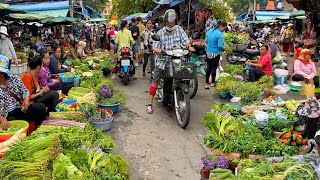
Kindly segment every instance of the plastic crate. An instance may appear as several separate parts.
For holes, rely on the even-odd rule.
[[[24,73],[28,70],[28,66],[27,63],[22,63],[24,64],[11,64],[11,68],[10,70],[13,75],[16,75],[20,77],[24,74],[22,73]]]

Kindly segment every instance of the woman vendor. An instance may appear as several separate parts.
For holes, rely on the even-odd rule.
[[[28,64],[30,69],[21,78],[23,83],[29,92],[30,96],[30,101],[38,103],[42,103],[46,105],[47,109],[47,116],[49,116],[49,112],[51,112],[55,111],[55,108],[58,103],[58,101],[59,95],[57,91],[52,90],[47,86],[42,87],[39,82],[38,75],[41,71],[42,67],[42,61],[41,56],[36,56],[30,60]]]
[[[58,74],[51,74],[49,70],[50,59],[49,54],[48,52],[42,52],[40,56],[42,60],[42,68],[39,74],[38,73],[38,78],[40,82],[43,87],[48,86],[49,89],[52,90],[60,90],[64,93],[62,94],[66,94],[65,89],[64,91],[63,85],[60,81],[59,76]]]
[[[317,75],[317,73],[316,68],[314,63],[311,59],[312,52],[308,49],[303,49],[300,54],[298,59],[294,61],[292,81],[304,81],[307,83],[314,84],[317,88],[319,85],[319,77],[315,75]]]
[[[52,74],[57,74],[65,72],[70,72],[71,70],[71,68],[69,67],[65,69],[63,68],[61,68],[61,61],[60,63],[61,55],[61,48],[56,46],[54,47],[53,48],[53,52],[50,56],[50,60],[49,69]]]
[[[36,127],[40,125],[42,121],[46,119],[46,108],[44,104],[40,103],[34,103],[30,104],[30,99],[29,92],[19,78],[19,77],[13,75],[8,69],[9,61],[7,57],[0,55],[0,122],[3,129],[8,129],[9,126],[8,121],[15,120],[26,120],[29,122],[33,121]]]
[[[257,60],[248,60],[246,63],[246,65],[250,66],[248,70],[249,70],[249,82],[254,82],[259,79],[263,76],[265,75],[270,76],[272,75],[272,63],[269,51],[269,47],[267,45],[263,45],[260,49],[260,58]]]

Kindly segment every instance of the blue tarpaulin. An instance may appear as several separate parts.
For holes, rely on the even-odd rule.
[[[181,3],[185,1],[186,0],[153,0],[154,2],[158,4],[152,11],[148,13],[148,14],[144,19],[146,20],[152,18],[154,15],[155,14],[165,8],[170,8],[180,4]]]
[[[62,1],[58,2],[46,2],[42,3],[28,4],[10,5],[10,8],[17,9],[25,11],[35,11],[52,10],[67,9],[69,8],[69,4],[68,1]]]
[[[92,8],[88,6],[85,6],[85,11],[84,9],[83,14],[92,18],[102,18],[102,15],[101,15],[96,11]]]

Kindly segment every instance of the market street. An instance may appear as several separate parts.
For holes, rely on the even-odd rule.
[[[130,81],[128,86],[124,86],[118,77],[114,83],[117,90],[122,90],[126,92],[128,96],[128,102],[125,109],[118,113],[115,119],[114,127],[106,133],[114,139],[117,149],[117,153],[124,157],[128,161],[132,180],[143,179],[150,179],[154,180],[161,179],[165,180],[182,179],[189,180],[200,179],[199,171],[201,167],[201,161],[198,157],[202,157],[209,151],[203,143],[203,138],[207,133],[203,124],[203,117],[209,109],[214,100],[218,100],[217,95],[211,96],[210,91],[204,89],[204,79],[199,77],[199,89],[195,98],[191,100],[192,114],[189,126],[185,129],[181,129],[177,124],[174,111],[169,111],[159,103],[155,103],[155,112],[151,115],[147,114],[145,105],[149,95],[148,91],[150,80],[150,73],[146,78],[142,78],[141,72],[142,68],[140,65],[137,73],[138,79]]]

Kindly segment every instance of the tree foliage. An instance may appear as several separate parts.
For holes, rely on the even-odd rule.
[[[199,0],[199,2],[205,6],[207,8],[212,10],[212,12],[213,16],[220,19],[227,20],[229,19],[230,7],[227,5],[230,4],[238,0]]]
[[[231,3],[230,2],[230,6],[231,8],[233,13],[237,16],[238,16],[246,12],[248,12],[249,7],[253,4],[253,0],[244,0],[238,1],[236,0]]]
[[[108,2],[110,1],[108,0],[83,0],[84,5],[88,5],[89,6],[95,10],[100,13],[103,12],[104,8],[105,9],[107,1]]]
[[[151,0],[112,0],[112,14],[115,14],[119,16],[119,17],[124,16],[130,15],[136,13],[145,13],[152,10],[158,5]]]

